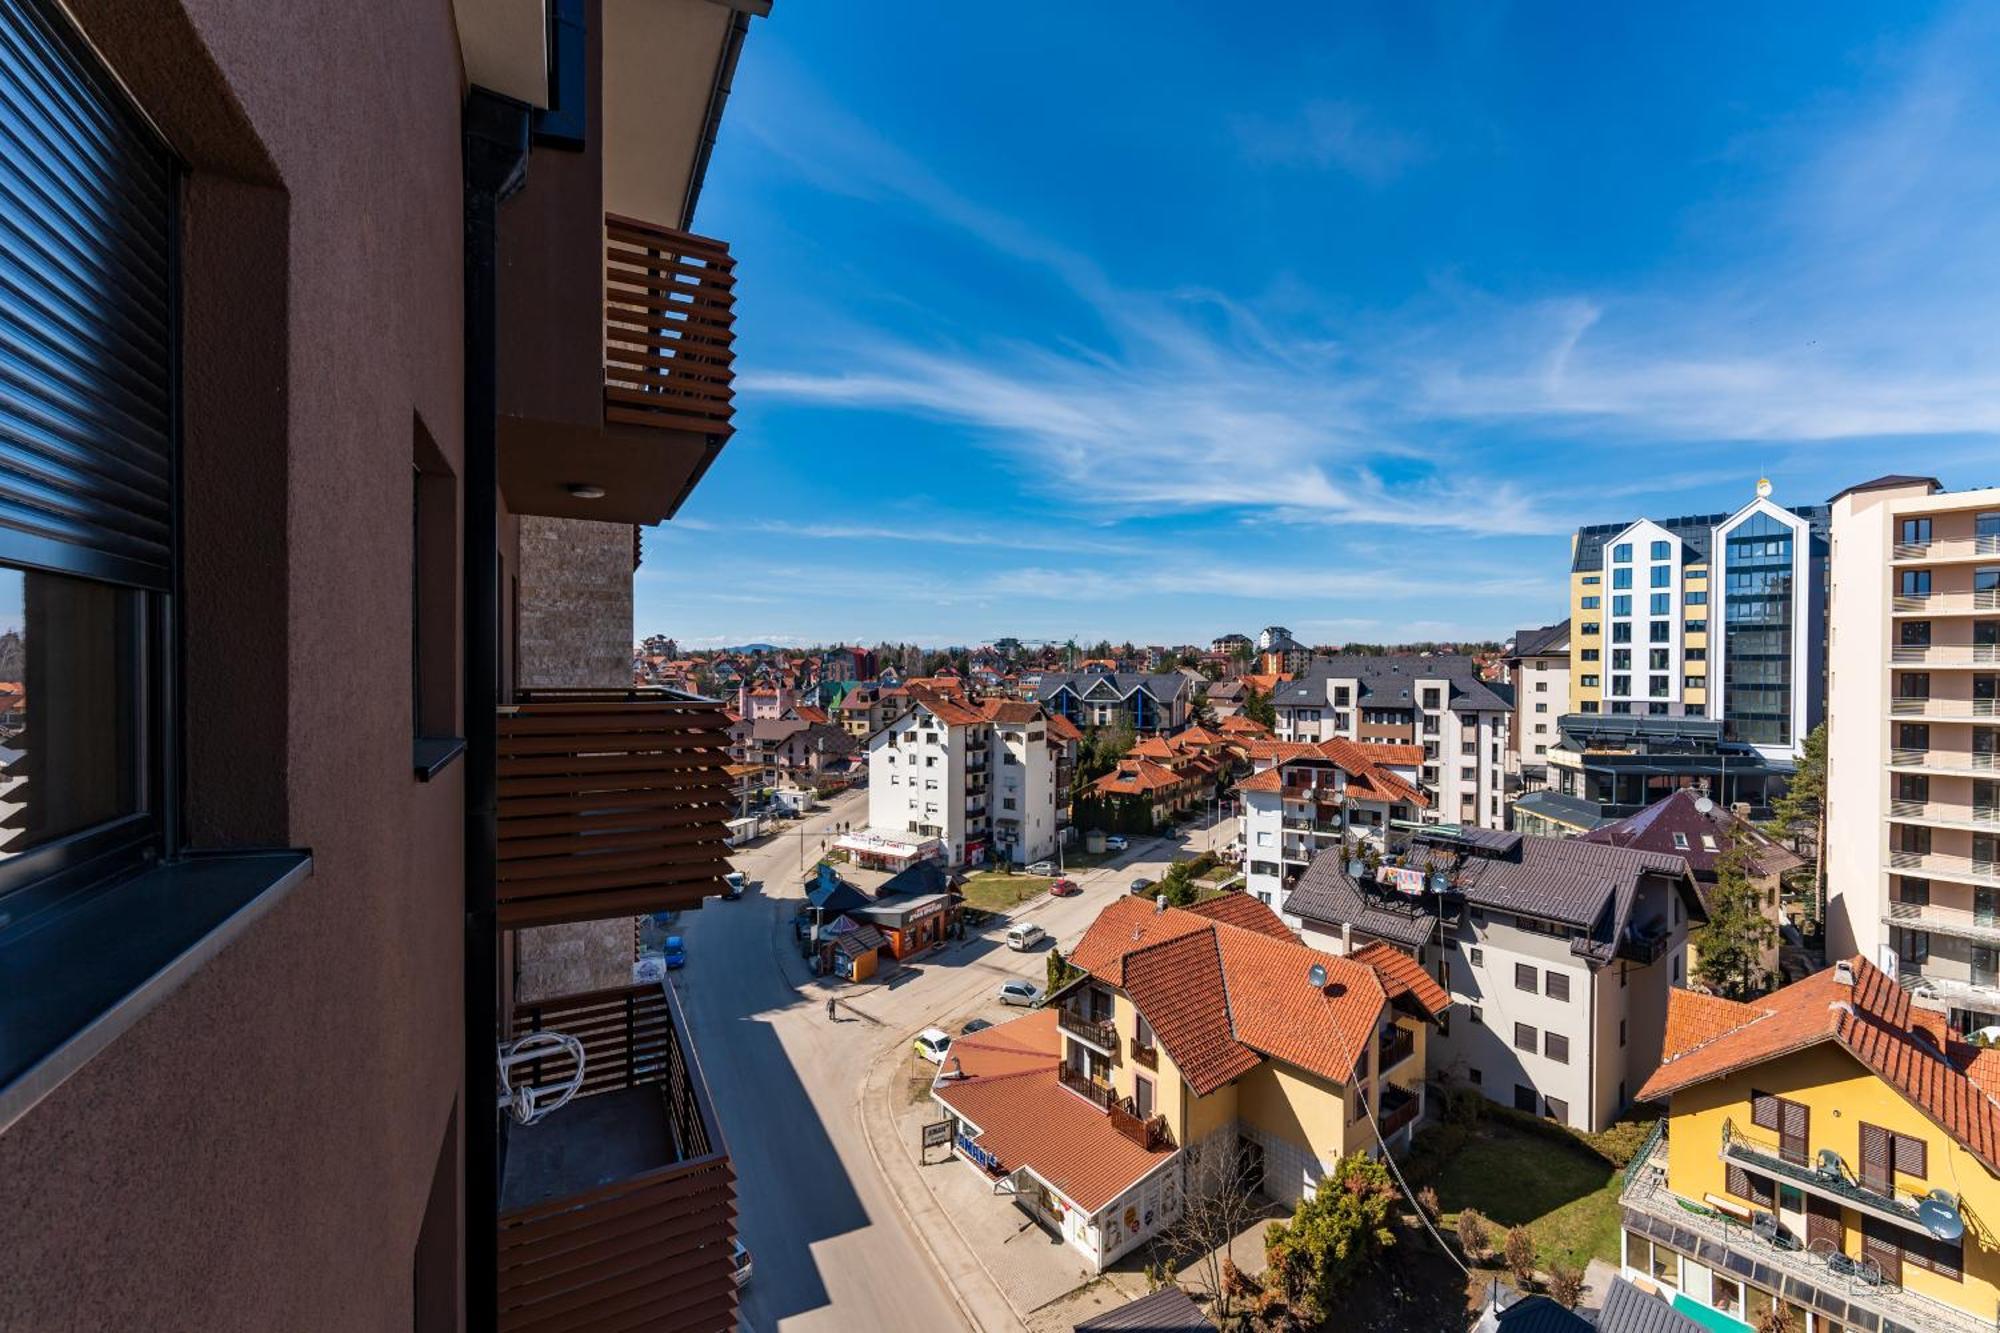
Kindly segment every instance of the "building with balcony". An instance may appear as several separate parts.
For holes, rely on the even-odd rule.
[[[413,1328],[605,1327],[643,1309],[658,1328],[734,1328],[734,1188],[723,1133],[668,991],[632,985],[633,915],[694,907],[719,889],[732,786],[723,713],[713,702],[630,687],[635,525],[669,518],[730,435],[733,264],[724,245],[688,232],[751,5],[543,3],[339,6],[252,14],[197,0],[148,6],[3,0],[0,193],[15,204],[0,244],[9,361],[1,573],[23,642],[23,691],[9,693],[0,949],[0,1171],[34,1208],[0,1217],[0,1241],[18,1265],[0,1295],[0,1325]],[[577,1072],[566,1053],[513,1063],[510,1101],[494,1101],[496,1046],[560,1031],[585,1053],[578,1097],[528,1124],[524,1108]]]
[[[1434,975],[1452,999],[1453,1020],[1429,1042],[1430,1074],[1436,1081],[1478,1088],[1488,1099],[1589,1132],[1616,1120],[1660,1058],[1660,1033],[1670,993],[1684,982],[1688,929],[1705,918],[1694,880],[1683,857],[1513,833],[1418,829],[1401,852],[1374,869],[1329,850],[1314,859],[1287,902],[1307,944],[1337,953],[1394,948]]]
[[[1952,493],[1930,478],[1888,476],[1848,489],[1833,501],[1835,586],[1831,628],[1835,674],[1831,692],[1827,836],[1828,948],[1860,953],[1901,980],[1920,1006],[1946,1013],[1955,1032],[2000,1024],[2000,691],[2000,487]]]
[[[1100,669],[1071,673],[1043,673],[1036,688],[1036,698],[1049,713],[1058,714],[1080,728],[1128,726],[1140,734],[1177,732],[1190,723],[1194,694],[1188,677],[1177,672],[1149,675]]]
[[[1372,847],[1378,854],[1400,844],[1404,835],[1396,826],[1414,823],[1430,807],[1430,799],[1413,781],[1422,753],[1416,746],[1368,745],[1333,739],[1319,742],[1253,741],[1246,745],[1255,772],[1235,785],[1241,802],[1238,824],[1246,891],[1289,920],[1296,916],[1287,899],[1308,865],[1323,851]]]
[[[1422,747],[1423,759],[1415,780],[1428,799],[1422,819],[1497,829],[1505,825],[1505,782],[1512,704],[1482,681],[1471,657],[1440,656],[1349,656],[1316,658],[1302,675],[1273,689],[1277,739],[1309,743],[1332,739]]]
[[[1770,482],[1759,480],[1754,498],[1735,512],[1588,525],[1572,535],[1571,595],[1572,665],[1569,713],[1709,718],[1722,722],[1724,739],[1750,744],[1772,762],[1790,763],[1824,712],[1826,674],[1825,633],[1829,509],[1824,505],[1786,509],[1772,502]]]
[[[1558,737],[1557,720],[1569,710],[1571,659],[1570,622],[1566,620],[1544,627],[1518,630],[1512,638],[1506,661],[1516,703],[1509,722],[1507,772],[1528,789],[1546,785],[1547,753]]]
[[[1273,914],[1240,894],[1186,911],[1126,897],[1104,909],[1070,956],[1080,973],[1037,1013],[958,1041],[932,1089],[953,1122],[957,1153],[1100,1270],[1176,1221],[1190,1193],[1213,1188],[1221,1170],[1241,1170],[1249,1185],[1285,1202],[1303,1197],[1342,1155],[1402,1145],[1423,1109],[1424,1042],[1447,1002],[1439,988],[1405,957],[1340,958],[1302,947]]]
[[[1635,1159],[1622,1194],[1625,1273],[1676,1294],[1676,1303],[1741,1322],[1755,1319],[1775,1303],[1790,1307],[1795,1327],[1813,1333],[1838,1329],[1989,1331],[2000,1317],[2000,1258],[1989,1219],[2000,1211],[2000,1073],[1988,1052],[1955,1040],[1939,1016],[1919,1008],[1893,977],[1857,956],[1748,1004],[1682,991],[1671,997],[1664,1059],[1640,1095],[1668,1105],[1661,1136]]]
[[[869,831],[889,838],[938,840],[952,866],[971,865],[994,859],[1027,864],[1054,855],[1058,833],[1057,772],[1067,742],[1050,734],[1047,717],[1038,704],[995,698],[976,703],[920,685],[907,686],[913,708],[869,739]]]
[[[1514,828],[1531,833],[1581,833],[1635,814],[1684,789],[1709,797],[1724,807],[1744,807],[1752,817],[1765,817],[1790,780],[1794,768],[1789,761],[1770,760],[1751,743],[1727,739],[1725,723],[1710,718],[1592,714],[1566,714],[1558,720],[1558,740],[1547,752],[1546,786],[1517,794],[1511,808]]]

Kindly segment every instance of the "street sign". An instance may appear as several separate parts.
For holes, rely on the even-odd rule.
[[[953,1121],[947,1120],[922,1125],[922,1146],[926,1149],[933,1147],[950,1145],[953,1137]]]

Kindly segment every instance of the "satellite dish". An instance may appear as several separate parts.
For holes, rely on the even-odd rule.
[[[1441,872],[1434,872],[1430,878],[1430,887],[1432,892],[1442,894],[1449,890],[1450,882],[1448,874]]]
[[[1700,796],[1695,802],[1695,810],[1704,815],[1711,813],[1715,807],[1713,800],[1706,796]]]
[[[1323,964],[1314,962],[1309,969],[1308,978],[1310,985],[1316,989],[1323,989],[1327,981],[1327,974]]]
[[[1961,1239],[1965,1229],[1963,1219],[1953,1195],[1943,1189],[1934,1189],[1918,1203],[1916,1210],[1918,1222],[1934,1237],[1947,1242]]]

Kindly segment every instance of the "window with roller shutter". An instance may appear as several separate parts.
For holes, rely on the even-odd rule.
[[[1772,1131],[1778,1136],[1780,1156],[1788,1162],[1800,1165],[1809,1165],[1809,1139],[1810,1109],[1804,1104],[1759,1091],[1751,1093],[1752,1123],[1757,1127]]]

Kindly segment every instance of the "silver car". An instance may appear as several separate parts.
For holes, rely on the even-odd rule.
[[[1043,987],[1030,981],[1017,979],[1004,982],[998,987],[997,998],[1002,1004],[1029,1007],[1037,1006],[1043,998]]]

